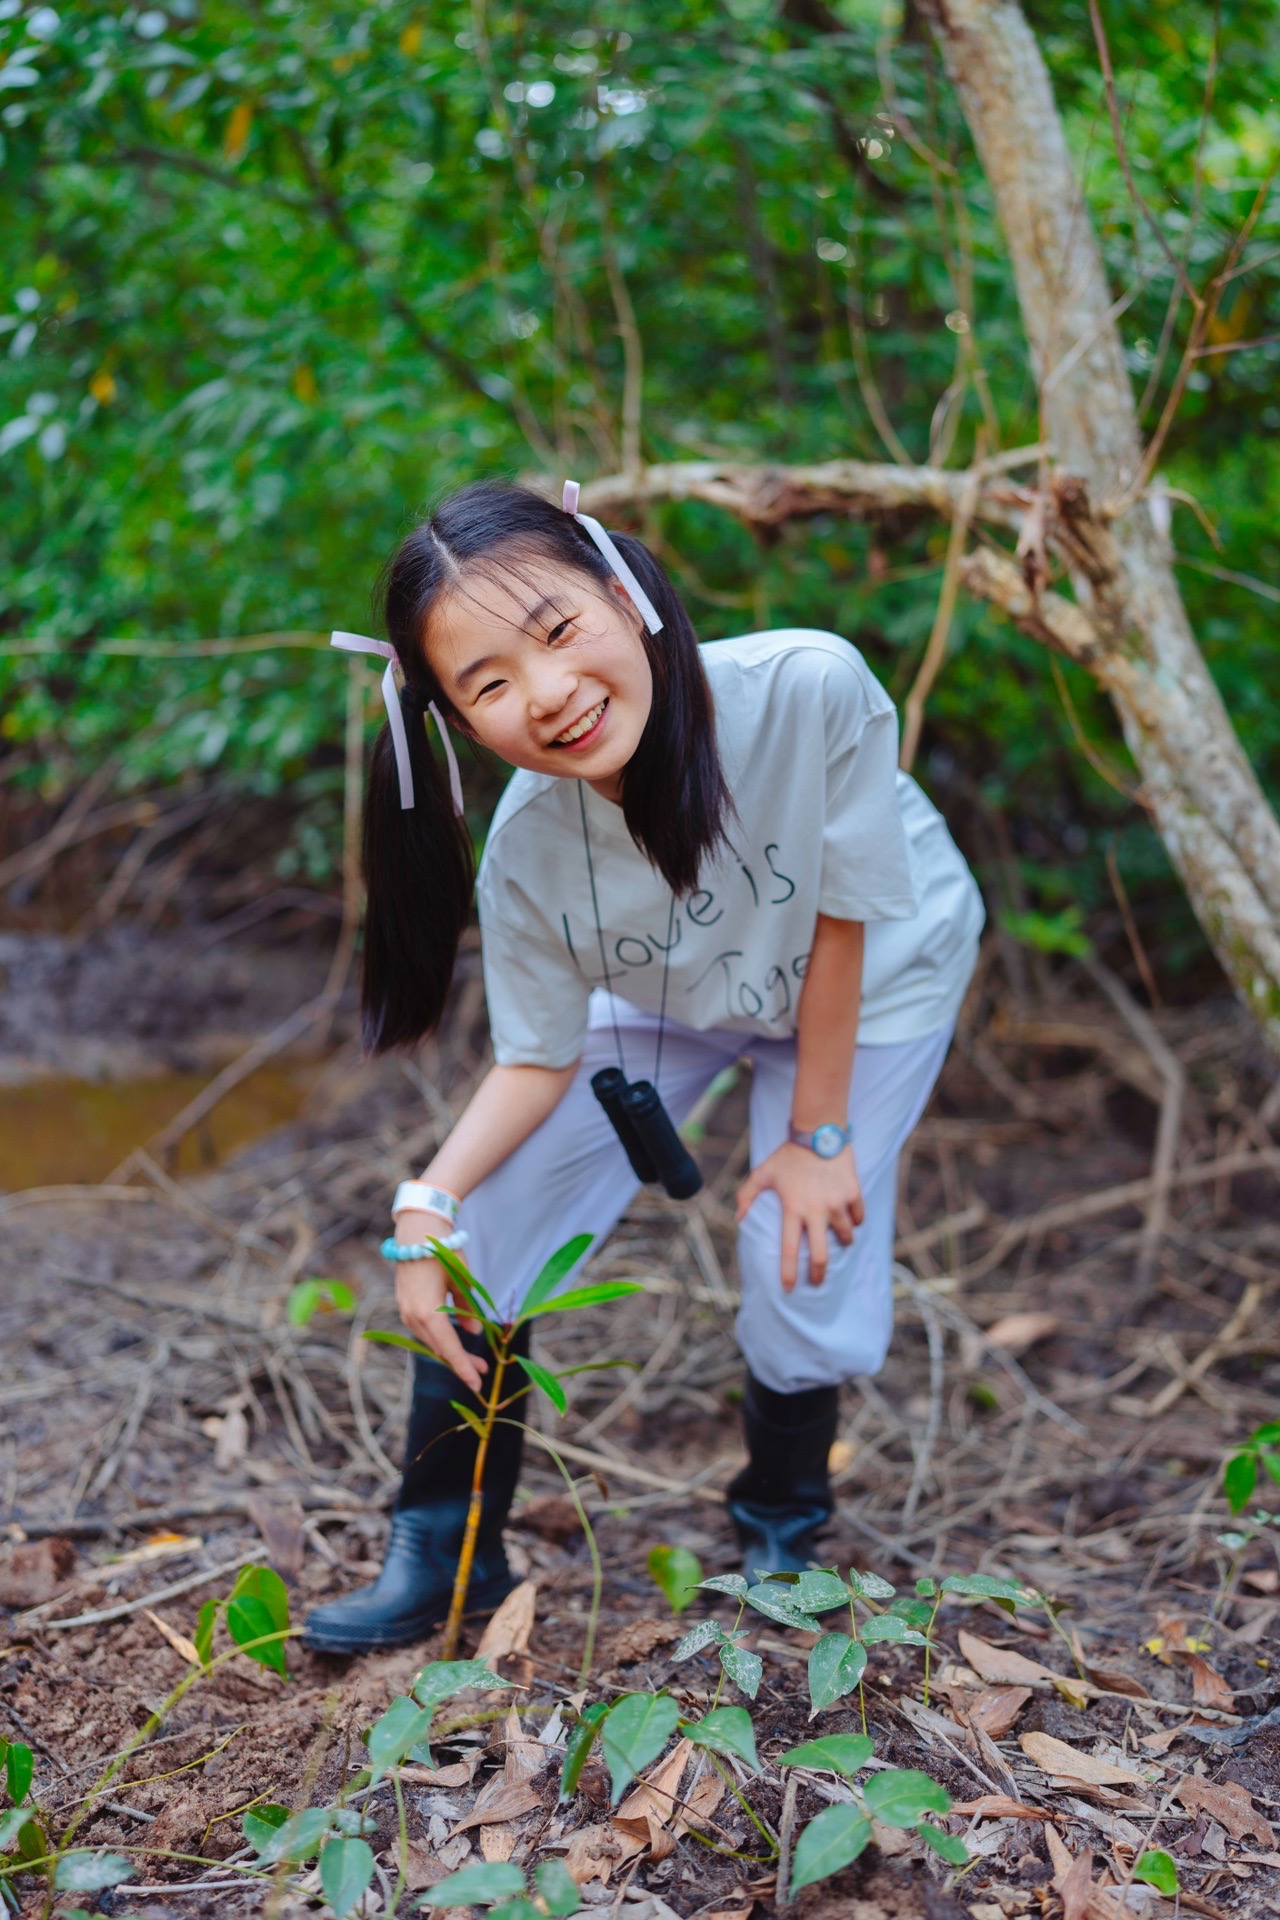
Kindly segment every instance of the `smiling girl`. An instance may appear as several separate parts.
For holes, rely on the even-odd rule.
[[[786,628],[700,645],[675,588],[644,545],[519,488],[484,484],[456,492],[406,538],[384,573],[382,601],[401,686],[373,755],[366,818],[365,1040],[373,1051],[412,1044],[439,1024],[472,898],[472,853],[453,779],[446,779],[427,741],[428,712],[516,767],[489,830],[476,887],[494,1064],[423,1176],[396,1195],[396,1242],[410,1248],[466,1230],[468,1264],[510,1317],[548,1255],[577,1232],[604,1239],[636,1192],[637,1179],[590,1082],[605,1066],[652,1079],[677,1125],[724,1067],[749,1059],[751,1170],[737,1194],[747,1465],[729,1487],[729,1505],[748,1571],[805,1567],[833,1504],[827,1471],[842,1381],[879,1369],[889,1343],[898,1157],[936,1082],[976,956],[982,900],[938,813],[898,764],[894,707],[852,644],[828,633]],[[487,1364],[438,1260],[414,1257],[396,1262],[397,1303],[405,1326],[439,1358],[417,1357],[404,1475],[379,1581],[311,1613],[308,1643],[338,1651],[420,1639],[446,1615],[476,1443],[449,1403],[479,1393]],[[491,1449],[472,1599],[493,1606],[512,1585],[501,1537],[520,1467],[520,1431],[500,1424]]]

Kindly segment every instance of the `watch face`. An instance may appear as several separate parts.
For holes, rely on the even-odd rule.
[[[846,1143],[844,1129],[834,1124],[826,1124],[816,1129],[812,1136],[812,1150],[824,1159],[834,1159],[842,1150]]]

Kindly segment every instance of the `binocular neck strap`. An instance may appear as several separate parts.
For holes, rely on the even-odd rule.
[[[616,1008],[616,999],[609,968],[599,906],[585,802],[584,783],[580,780],[578,784],[580,811],[594,920],[605,986],[610,998],[610,1009],[619,1066],[623,1073],[627,1072]],[[663,1045],[671,950],[673,945],[676,899],[673,890],[669,910],[666,947],[664,953],[660,1005],[653,1077],[653,1086],[658,1088]]]

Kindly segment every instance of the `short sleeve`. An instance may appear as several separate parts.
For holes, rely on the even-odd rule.
[[[823,679],[823,714],[826,749],[825,807],[818,911],[834,918],[868,921],[913,918],[919,910],[911,859],[898,798],[898,733],[896,713],[887,695],[851,647],[848,660],[828,658]]]
[[[550,939],[486,916],[481,898],[481,938],[483,971],[495,1061],[501,1065],[533,1065],[559,1069],[572,1065],[580,1058],[585,1041],[590,988],[568,954]]]

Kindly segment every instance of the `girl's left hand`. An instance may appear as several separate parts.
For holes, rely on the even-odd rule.
[[[825,1281],[828,1259],[828,1231],[833,1232],[841,1245],[849,1246],[866,1213],[852,1148],[847,1146],[835,1159],[824,1160],[808,1148],[785,1142],[755,1168],[737,1192],[737,1217],[739,1225],[762,1191],[773,1190],[782,1204],[781,1280],[784,1291],[790,1293],[796,1287],[802,1234],[808,1238],[810,1285],[819,1286]]]

